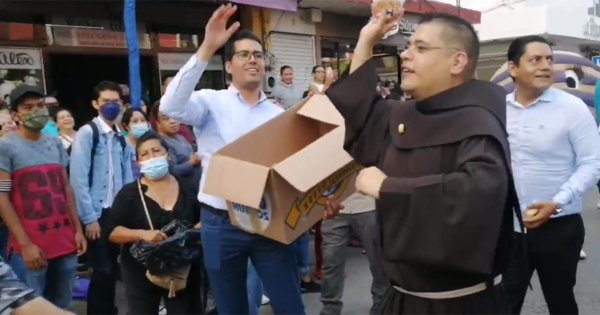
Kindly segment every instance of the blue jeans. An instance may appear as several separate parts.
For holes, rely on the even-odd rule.
[[[218,313],[222,315],[249,314],[249,306],[247,288],[248,262],[250,258],[271,300],[271,305],[275,314],[305,314],[298,280],[296,250],[295,246],[283,244],[258,235],[248,233],[232,225],[226,212],[218,215],[203,207],[202,212],[202,238],[205,266],[217,304]]]
[[[26,265],[24,261],[21,256],[19,256],[16,252],[12,251],[13,252],[8,253],[8,262],[14,272],[21,281],[25,283],[27,282],[27,274],[28,270]]]
[[[48,260],[48,264],[46,268],[42,270],[34,271],[27,269],[25,276],[27,285],[35,290],[36,294],[42,296],[57,306],[64,309],[70,309],[72,301],[72,293],[74,280],[77,264],[77,256],[74,254]],[[23,258],[15,252],[13,252],[10,259],[25,265]]]
[[[298,262],[298,270],[300,277],[304,277],[310,274],[310,255],[309,251],[310,239],[310,234],[307,232],[301,236],[295,243],[297,248]]]
[[[248,262],[248,267],[247,286],[248,294],[249,310],[248,315],[256,315],[260,314],[259,309],[262,303],[263,288],[262,283],[260,279],[256,270],[252,264],[250,260]]]

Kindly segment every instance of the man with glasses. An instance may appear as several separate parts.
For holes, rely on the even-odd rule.
[[[115,126],[115,122],[122,109],[122,92],[118,84],[108,81],[102,81],[95,87],[92,105],[100,115],[86,125],[80,128],[72,146],[70,168],[70,180],[75,192],[77,207],[82,222],[85,227],[85,234],[89,241],[89,253],[87,257],[87,263],[93,270],[88,295],[87,314],[118,314],[118,310],[115,305],[115,282],[118,269],[117,259],[119,248],[116,244],[110,243],[105,232],[109,226],[108,215],[114,198],[123,185],[133,181],[129,146],[125,144],[124,139]]]
[[[227,22],[238,8],[229,4],[218,8],[206,25],[205,39],[197,52],[175,76],[161,100],[160,111],[193,127],[198,140],[198,154],[202,157],[204,169],[210,168],[210,156],[221,148],[282,113],[283,109],[269,101],[261,89],[265,71],[264,49],[259,37],[248,31],[238,31],[239,21],[227,28]],[[305,314],[301,297],[295,247],[291,245],[285,245],[258,235],[248,233],[232,225],[228,216],[226,200],[204,193],[205,176],[201,180],[198,198],[202,205],[202,235],[205,265],[216,300],[219,314],[249,314],[246,286],[248,263],[250,259],[263,283],[265,290],[269,295],[274,314]],[[193,90],[202,76],[213,54],[223,46],[226,63],[226,71],[231,77],[231,84],[227,90]]]
[[[376,234],[382,247],[384,271],[392,282],[392,287],[383,299],[382,314],[507,314],[508,308],[500,283],[509,258],[513,224],[513,211],[518,207],[511,175],[508,142],[505,129],[506,109],[503,89],[490,83],[472,80],[479,54],[479,41],[472,25],[458,17],[444,14],[437,14],[425,17],[410,40],[408,48],[402,52],[402,88],[416,100],[401,104],[393,100],[381,100],[374,89],[377,83],[376,63],[372,59],[373,46],[391,29],[403,12],[377,15],[362,29],[353,58],[349,75],[325,92],[346,120],[346,149],[359,162],[367,167],[359,173],[356,182],[357,190],[376,199],[380,231]]]

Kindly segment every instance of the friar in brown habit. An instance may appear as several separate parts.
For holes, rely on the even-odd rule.
[[[506,266],[511,246],[513,226],[513,210],[518,208],[510,167],[509,147],[505,127],[505,91],[492,83],[473,80],[479,52],[478,36],[469,23],[457,17],[442,14],[425,17],[402,54],[402,89],[415,99],[409,102],[381,99],[375,91],[378,78],[372,56],[373,46],[390,29],[403,12],[377,15],[362,29],[350,68],[350,74],[327,90],[326,94],[344,117],[346,126],[345,149],[360,163],[366,167],[358,176],[356,186],[359,191],[376,199],[380,228],[378,241],[382,247],[385,272],[393,283],[383,302],[382,314],[507,314],[508,310],[502,287],[502,273]]]

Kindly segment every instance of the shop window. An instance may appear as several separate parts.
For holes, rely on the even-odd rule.
[[[340,77],[347,69],[353,56],[353,52],[355,47],[355,43],[348,40],[332,40],[324,39],[321,43],[321,47],[322,65],[326,68],[331,67],[336,77]],[[377,71],[383,81],[388,80],[390,81],[399,82],[399,74],[398,70],[399,58],[396,52],[398,48],[391,46],[377,45],[374,49],[374,53],[377,65]]]
[[[198,48],[199,46],[198,39],[198,35],[184,34],[180,34],[158,33],[159,46],[163,48]]]

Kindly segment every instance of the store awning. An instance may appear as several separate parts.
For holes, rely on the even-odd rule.
[[[248,5],[280,10],[296,12],[298,7],[298,0],[232,0],[232,2]]]
[[[444,13],[453,14],[451,15],[459,16],[472,24],[477,24],[481,23],[481,12],[477,11],[458,7],[450,4],[429,0],[405,0],[404,8],[407,12],[419,14]],[[366,5],[371,5],[373,0],[342,0],[343,2],[358,3]]]

